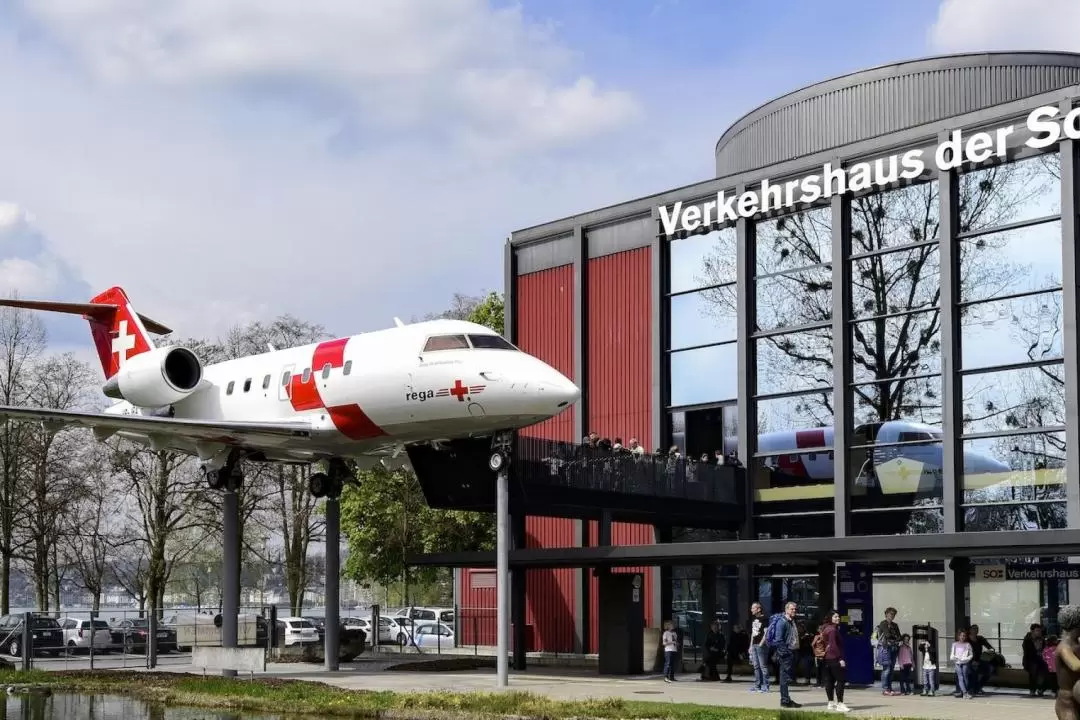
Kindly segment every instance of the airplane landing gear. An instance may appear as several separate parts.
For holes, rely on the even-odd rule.
[[[236,490],[243,486],[243,475],[239,465],[240,457],[235,453],[231,453],[221,468],[215,468],[208,466],[203,469],[205,481],[212,490]]]
[[[489,467],[492,471],[497,473],[506,469],[510,462],[512,442],[512,434],[508,432],[498,433],[493,437],[491,453],[489,457]]]
[[[342,459],[333,459],[328,464],[328,472],[316,472],[309,476],[308,483],[308,488],[313,497],[318,498],[328,497],[333,498],[339,498],[343,490],[346,481],[350,475],[349,468]]]

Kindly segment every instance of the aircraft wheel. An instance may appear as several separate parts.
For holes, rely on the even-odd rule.
[[[497,472],[503,468],[506,463],[506,456],[500,451],[494,451],[489,458],[489,467],[492,471]]]
[[[318,472],[309,476],[308,485],[309,492],[316,498],[322,498],[326,496],[330,488],[330,477],[324,473]]]

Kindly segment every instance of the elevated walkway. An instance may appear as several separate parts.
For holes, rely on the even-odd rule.
[[[735,530],[744,520],[747,483],[745,469],[740,466],[704,464],[686,460],[601,450],[578,444],[517,436],[510,471],[512,504],[525,508],[529,515],[599,520],[604,513],[614,521],[664,524]],[[441,449],[426,447],[409,449],[408,453],[427,502],[431,507],[494,513],[495,509],[495,474],[488,468],[491,442],[487,438],[449,442]]]

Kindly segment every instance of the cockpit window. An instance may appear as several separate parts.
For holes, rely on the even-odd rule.
[[[515,347],[501,336],[497,335],[469,335],[469,340],[474,348],[479,349],[517,350]]]
[[[424,352],[458,349],[469,349],[469,345],[464,335],[438,335],[429,337],[424,347]]]

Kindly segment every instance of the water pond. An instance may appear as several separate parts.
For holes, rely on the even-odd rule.
[[[282,720],[280,715],[240,714],[228,711],[165,707],[147,704],[141,701],[124,696],[61,694],[46,695],[34,693],[5,695],[0,700],[0,720]]]

